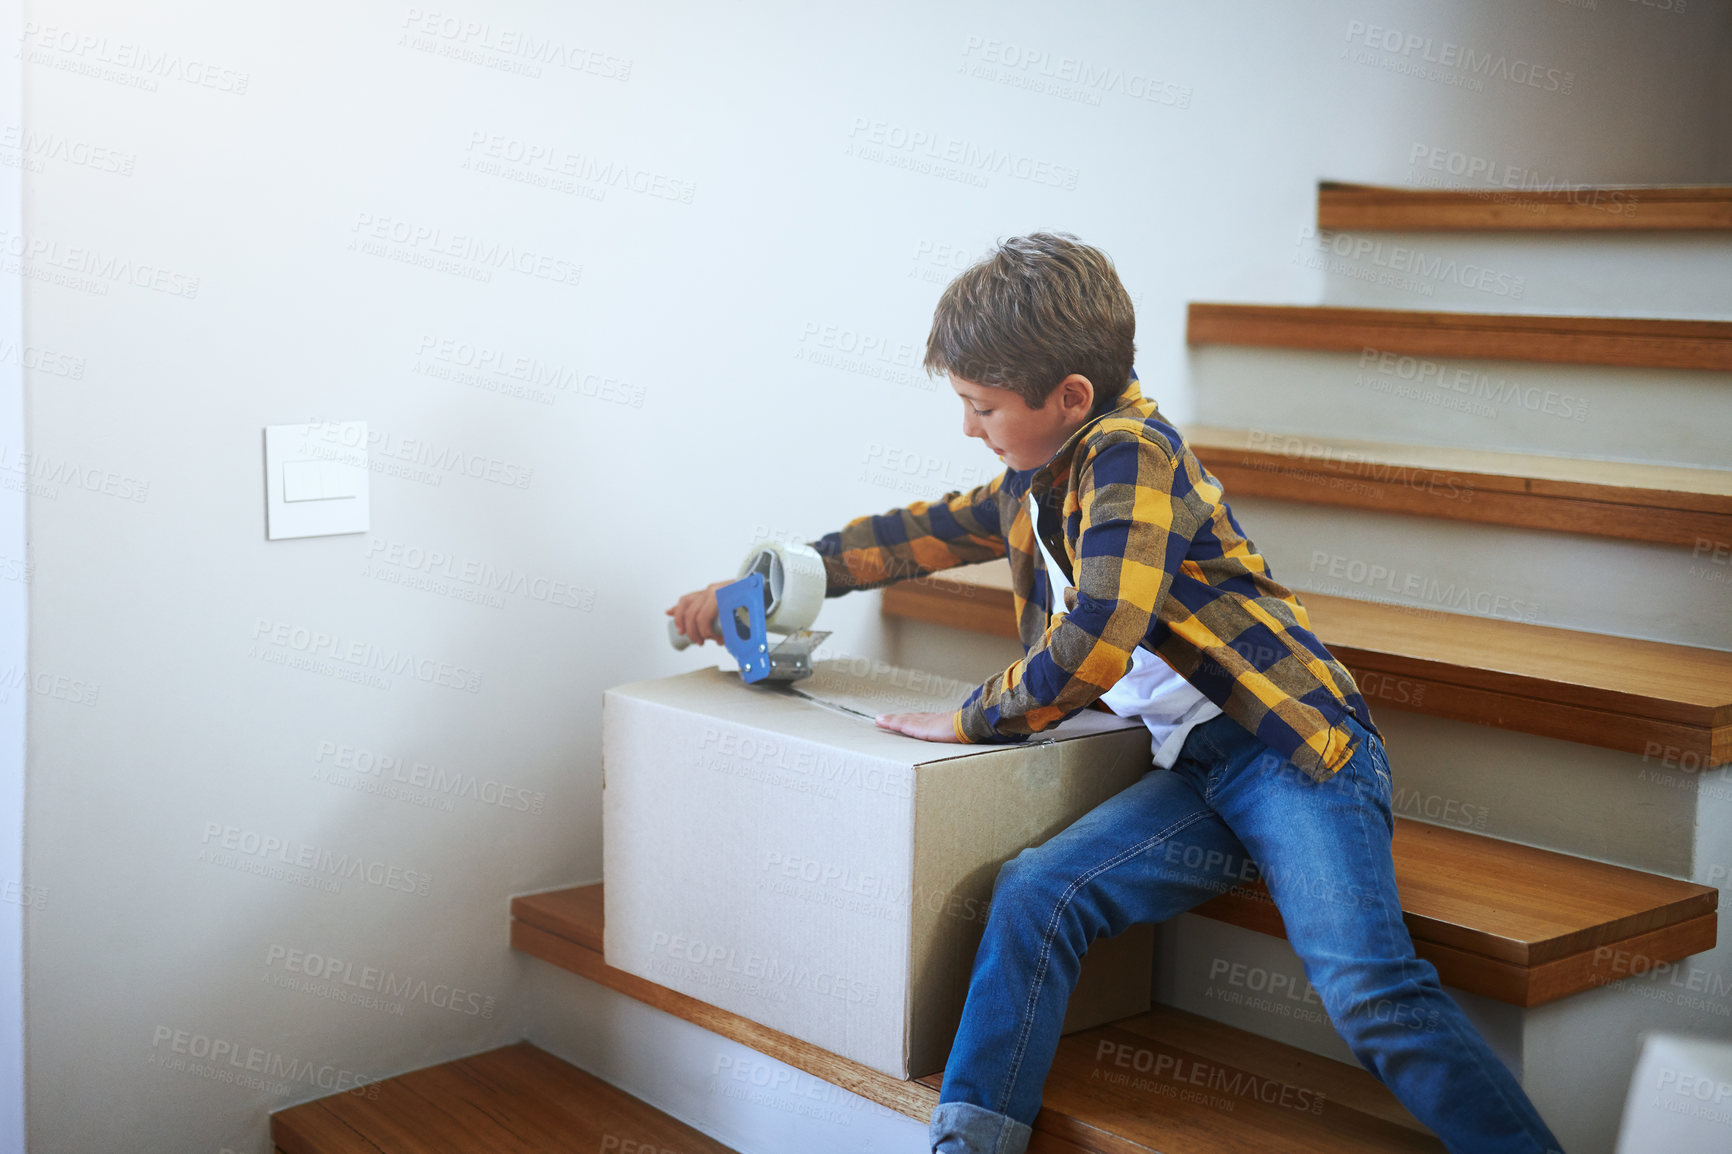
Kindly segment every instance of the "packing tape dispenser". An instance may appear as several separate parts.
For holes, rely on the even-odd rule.
[[[823,603],[827,582],[823,560],[816,551],[801,543],[777,542],[753,550],[742,563],[739,579],[717,589],[718,617],[716,625],[745,682],[793,682],[812,676],[812,652],[829,636],[828,632],[810,630]],[[668,621],[670,642],[681,651],[692,643]],[[772,649],[770,633],[785,635]]]

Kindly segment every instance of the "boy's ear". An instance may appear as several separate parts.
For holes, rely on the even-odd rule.
[[[1091,381],[1085,376],[1073,373],[1065,377],[1054,390],[1063,408],[1087,413],[1092,409],[1095,397],[1095,392]]]

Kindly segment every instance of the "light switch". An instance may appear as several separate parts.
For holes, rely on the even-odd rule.
[[[369,529],[369,492],[368,435],[366,422],[329,422],[265,427],[267,539],[280,539],[363,532]]]
[[[325,460],[291,461],[283,464],[283,489],[285,502],[325,500],[356,497],[364,479],[364,470],[351,465]]]

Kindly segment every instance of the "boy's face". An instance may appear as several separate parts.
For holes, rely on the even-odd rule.
[[[980,439],[1012,469],[1020,471],[1045,465],[1075,430],[1085,423],[1093,403],[1093,388],[1087,378],[1072,373],[1053,390],[1040,408],[1030,409],[1019,394],[1006,389],[974,383],[952,375],[949,383],[964,403],[964,435]]]

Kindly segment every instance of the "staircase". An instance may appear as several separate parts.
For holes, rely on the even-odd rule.
[[[1609,1151],[1643,1028],[1732,1037],[1732,948],[1717,944],[1717,906],[1732,860],[1732,654],[1732,322],[1732,298],[1691,297],[1636,257],[1690,261],[1705,247],[1727,268],[1732,189],[1650,188],[1491,195],[1322,184],[1318,228],[1483,260],[1507,247],[1565,270],[1521,303],[1568,315],[1407,310],[1398,290],[1331,273],[1324,307],[1193,304],[1187,332],[1201,420],[1186,432],[1282,581],[1299,591],[1316,633],[1356,676],[1390,747],[1398,822],[1394,851],[1404,917],[1414,939],[1574,1153]],[[1320,1012],[1266,893],[1253,884],[1161,926],[1153,1012],[1064,1038],[1030,1150],[1061,1153],[1440,1150],[1439,1145],[1350,1057]],[[753,1107],[795,1115],[801,1097],[839,1108],[831,1124],[735,1144],[745,1149],[919,1149],[939,1074],[903,1082],[605,964],[599,884],[515,898],[509,940],[525,958],[541,1015],[530,1036],[621,1084],[645,1086],[650,1063],[684,1061],[665,1106],[714,1134],[728,1128],[698,1080],[752,1058],[765,1086],[794,1087]],[[637,1125],[650,1149],[724,1150],[700,1135],[651,1137],[680,1124],[524,1045],[381,1083],[378,1103],[343,1094],[278,1114],[273,1133],[285,1154],[488,1149],[553,1150],[587,1094],[625,1118],[569,1147],[594,1150]],[[975,681],[1017,656],[1006,568],[999,562],[885,590],[883,603],[896,663]],[[1567,273],[1604,251],[1633,258],[1602,285]],[[1587,316],[1659,301],[1683,317]],[[511,1141],[478,1137],[509,1117]],[[1597,311],[1583,306],[1618,291],[1634,294]],[[555,1101],[518,1102],[531,1084]]]
[[[1162,1006],[1151,1013],[1067,1036],[1062,1042],[1029,1150],[1035,1154],[1081,1154],[1086,1151],[1141,1154],[1177,1150],[1219,1154],[1248,1150],[1437,1151],[1442,1148],[1365,1070]],[[513,901],[512,946],[518,950],[688,1021],[924,1124],[938,1099],[942,1071],[901,1082],[740,1017],[607,966],[601,955],[601,885],[517,898]]]

